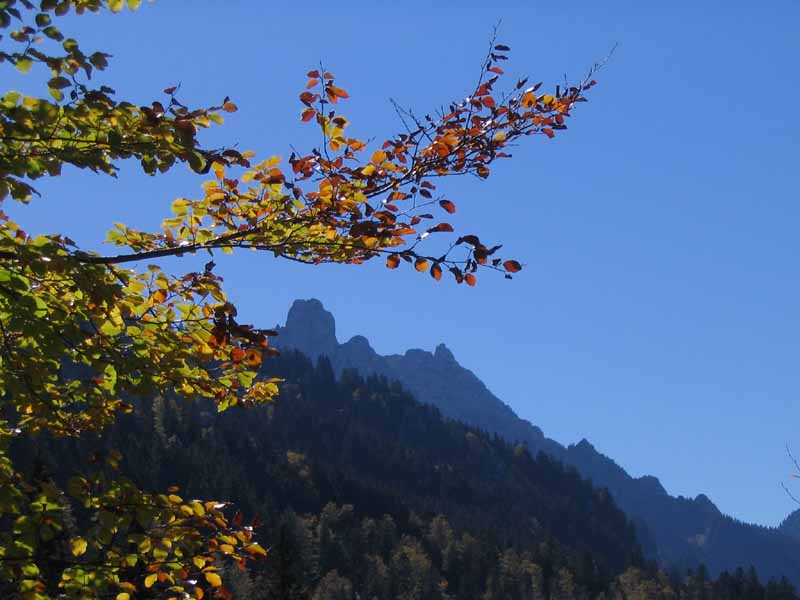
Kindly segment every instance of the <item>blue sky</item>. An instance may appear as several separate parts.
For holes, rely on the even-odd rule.
[[[513,47],[506,73],[554,83],[580,77],[616,43],[620,45],[565,134],[553,140],[530,138],[484,182],[467,178],[448,182],[441,188],[459,204],[456,224],[504,247],[527,266],[512,282],[484,274],[475,289],[435,281],[408,268],[389,273],[381,265],[304,267],[249,253],[216,261],[245,319],[266,327],[282,321],[293,298],[318,297],[336,315],[340,340],[365,333],[380,353],[401,352],[410,347],[432,348],[441,340],[500,397],[558,441],[571,444],[585,437],[635,475],[655,474],[672,494],[708,494],[723,511],[747,521],[776,525],[795,506],[780,488],[791,469],[784,447],[789,442],[800,455],[800,282],[798,275],[800,208],[800,118],[797,113],[800,5],[796,0],[656,3],[614,0],[563,3],[525,2],[221,2],[197,1],[147,4],[136,14],[93,16],[72,21],[72,31],[85,47],[113,52],[111,70],[100,79],[141,104],[158,98],[162,88],[179,83],[184,103],[211,104],[229,94],[241,109],[205,140],[287,157],[290,145],[306,149],[318,141],[313,129],[300,123],[297,97],[308,69],[323,61],[352,96],[342,108],[358,137],[384,139],[400,128],[388,98],[423,113],[470,92],[494,24],[501,20],[500,41]],[[12,213],[29,233],[65,231],[85,246],[96,248],[113,221],[155,228],[175,197],[195,195],[203,178],[182,170],[152,179],[126,164],[118,181],[76,172],[40,186],[46,197]]]

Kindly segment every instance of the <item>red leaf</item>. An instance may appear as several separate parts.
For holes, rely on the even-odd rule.
[[[473,274],[469,273],[464,276],[464,279],[469,286],[475,286],[477,282],[476,278]]]
[[[515,273],[521,271],[522,267],[518,261],[514,260],[507,260],[503,262],[503,266],[505,270],[511,273]]]
[[[308,108],[302,112],[301,117],[301,118],[303,122],[307,122],[311,120],[316,114],[316,110],[313,108]]]
[[[555,135],[554,131],[550,128],[542,128],[542,133],[543,133],[549,138],[553,138]]]
[[[453,232],[454,230],[450,224],[446,223],[440,223],[435,226],[427,230],[432,233],[437,232]]]
[[[244,359],[246,354],[244,350],[236,346],[231,352],[231,359],[235,362],[239,362]]]

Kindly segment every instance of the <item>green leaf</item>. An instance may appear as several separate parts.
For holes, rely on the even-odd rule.
[[[17,70],[23,73],[28,73],[32,66],[33,62],[30,58],[26,57],[22,57],[17,60],[16,65]]]
[[[8,108],[14,108],[18,103],[21,97],[21,93],[13,90],[6,93],[3,97],[1,102],[3,107]]]
[[[49,38],[58,41],[63,41],[64,37],[60,30],[54,26],[47,26],[42,32]]]
[[[188,159],[189,165],[193,171],[199,173],[203,172],[206,166],[206,160],[203,155],[196,151],[193,151],[189,154]]]
[[[64,94],[60,89],[54,88],[48,88],[48,91],[51,97],[58,102],[61,102],[64,98]]]
[[[48,86],[52,89],[63,89],[67,87],[71,86],[71,82],[67,78],[60,76],[52,78],[48,81]]]

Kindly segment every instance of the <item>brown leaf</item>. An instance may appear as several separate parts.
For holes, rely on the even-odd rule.
[[[386,266],[390,269],[395,269],[399,266],[400,260],[398,256],[394,254],[390,254],[392,255],[387,256]]]
[[[522,268],[521,264],[515,260],[507,260],[503,262],[503,266],[507,272],[514,273],[519,272]]]
[[[469,273],[464,276],[464,279],[469,286],[475,286],[477,282],[476,277],[471,273]]]
[[[456,211],[456,205],[452,201],[446,200],[441,200],[439,203],[444,210],[450,214],[454,214]]]
[[[301,119],[303,122],[307,122],[311,120],[316,114],[316,110],[313,108],[308,108],[303,111],[301,115]]]

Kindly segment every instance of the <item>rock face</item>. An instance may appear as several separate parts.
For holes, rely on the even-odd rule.
[[[790,516],[778,530],[745,524],[722,514],[708,497],[702,494],[693,499],[670,496],[655,476],[633,478],[610,458],[597,451],[586,439],[566,447],[546,437],[539,428],[516,415],[512,409],[493,394],[474,373],[459,364],[450,350],[442,343],[432,352],[413,348],[400,355],[381,356],[375,352],[366,338],[359,335],[340,345],[336,337],[334,316],[316,299],[295,301],[289,312],[285,326],[280,328],[275,346],[286,349],[295,349],[315,360],[324,355],[328,357],[337,376],[349,368],[365,375],[379,375],[399,381],[422,402],[434,405],[446,416],[476,426],[514,442],[523,442],[533,453],[544,452],[577,468],[582,475],[601,487],[607,488],[616,502],[636,525],[640,541],[647,555],[665,564],[682,568],[704,563],[712,573],[755,565],[762,580],[784,576],[800,585],[800,510]]]

